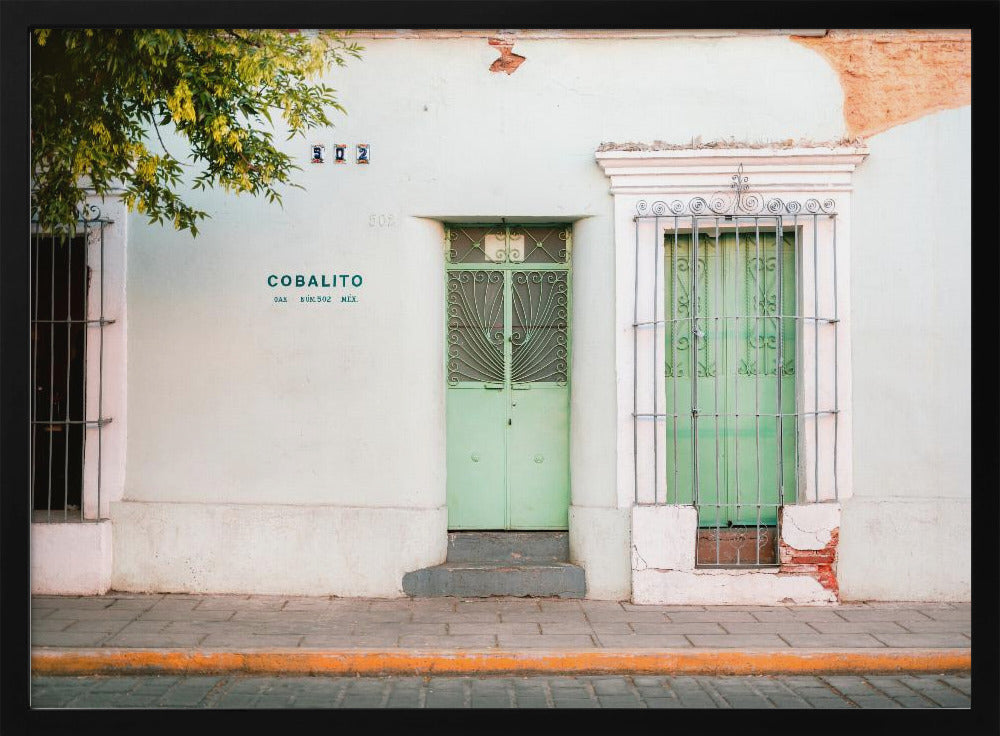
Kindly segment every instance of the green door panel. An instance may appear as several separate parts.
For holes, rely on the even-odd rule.
[[[569,435],[569,230],[566,226],[450,227],[447,234],[447,494],[449,529],[567,529],[570,492],[568,439]]]
[[[450,529],[503,529],[506,521],[505,482],[505,429],[507,414],[506,392],[502,390],[458,388],[447,391],[447,494],[448,524]]]
[[[795,243],[793,234],[783,236],[780,260],[774,233],[735,233],[700,233],[694,269],[691,235],[668,236],[665,241],[666,289],[666,394],[668,418],[666,429],[668,501],[675,503],[698,503],[700,526],[775,525],[779,498],[795,498],[796,430],[794,416],[775,416],[795,412],[796,319],[777,319],[796,315]],[[691,318],[696,315],[697,341],[693,337]],[[697,418],[692,417],[692,407],[697,406]]]
[[[508,474],[510,529],[568,529],[569,483],[569,447],[568,439],[569,403],[568,388],[556,386],[532,386],[530,390],[513,390],[511,401],[511,423],[508,430]]]

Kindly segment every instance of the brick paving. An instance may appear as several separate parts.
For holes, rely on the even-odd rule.
[[[800,708],[968,708],[971,704],[971,676],[960,675],[675,677],[669,676],[399,677],[364,678],[350,677],[138,676],[33,677],[30,704],[34,708],[473,708]]]
[[[113,593],[102,597],[38,596],[32,598],[32,646],[60,648],[154,648],[197,647],[201,649],[332,648],[584,649],[705,648],[831,649],[971,648],[971,608],[969,603],[847,604],[832,606],[643,606],[626,602],[521,598],[354,599],[327,597],[251,596]]]

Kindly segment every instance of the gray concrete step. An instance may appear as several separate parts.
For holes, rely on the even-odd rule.
[[[527,564],[561,562],[569,562],[569,548],[568,531],[474,531],[470,532],[449,532],[447,562],[484,562],[510,564]]]
[[[566,562],[556,562],[521,564],[500,564],[488,562],[448,562],[440,565],[406,573],[402,582],[404,593],[416,597],[434,597],[447,596],[470,597],[501,596],[556,596],[562,598],[583,598],[586,592],[585,575],[582,567]]]

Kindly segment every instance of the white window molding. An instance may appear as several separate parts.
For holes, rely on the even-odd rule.
[[[663,408],[663,348],[655,357],[656,339],[633,340],[635,313],[663,318],[662,294],[655,305],[650,297],[663,287],[652,262],[636,271],[637,250],[642,237],[662,238],[662,234],[640,233],[640,229],[658,227],[662,232],[675,225],[669,205],[726,192],[740,166],[751,192],[758,193],[764,202],[774,199],[805,204],[807,200],[833,201],[837,218],[800,216],[800,271],[812,269],[813,222],[820,242],[830,242],[835,227],[836,265],[830,251],[817,256],[818,296],[803,288],[799,302],[811,303],[815,296],[825,303],[836,300],[837,328],[814,340],[802,340],[797,391],[809,410],[815,386],[813,377],[820,373],[819,405],[831,400],[835,384],[839,411],[835,426],[800,432],[804,466],[809,466],[816,457],[817,439],[820,452],[816,473],[799,479],[797,499],[785,499],[785,503],[842,500],[851,495],[850,253],[852,173],[868,154],[863,146],[817,147],[791,148],[710,148],[639,151],[609,150],[596,153],[597,162],[609,178],[614,201],[616,268],[616,345],[618,426],[618,507],[654,502],[656,477],[665,471],[663,457],[655,472],[649,447],[655,440],[652,434],[641,443],[633,436],[634,391],[647,391],[647,400],[651,400],[654,375]],[[648,212],[663,212],[663,218],[635,220],[641,202]],[[836,381],[831,381],[833,368],[825,363],[825,356],[837,354]],[[823,449],[836,444],[836,469],[831,454]],[[666,447],[661,427],[660,449]],[[795,218],[785,215],[786,226]],[[832,487],[835,469],[837,490]],[[817,367],[815,349],[821,360]]]
[[[127,333],[126,272],[127,209],[116,191],[106,199],[94,195],[88,196],[88,205],[95,207],[109,222],[102,228],[90,228],[88,232],[87,255],[90,278],[87,306],[87,319],[114,321],[100,329],[88,329],[86,355],[86,416],[112,419],[99,432],[95,429],[86,433],[83,497],[84,517],[90,519],[109,519],[111,502],[122,500],[125,482]]]

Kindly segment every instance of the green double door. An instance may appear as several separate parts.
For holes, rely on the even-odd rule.
[[[664,242],[666,343],[667,469],[668,502],[698,504],[700,526],[775,525],[781,499],[794,502],[796,477],[796,266],[794,234],[783,234],[779,248],[776,234],[755,231],[752,226],[747,233],[700,233],[695,250],[692,236],[667,234]]]
[[[569,499],[569,307],[568,232],[565,227],[497,228],[457,228],[448,231],[450,244],[446,286],[447,332],[447,502],[449,529],[531,530],[567,528]]]

